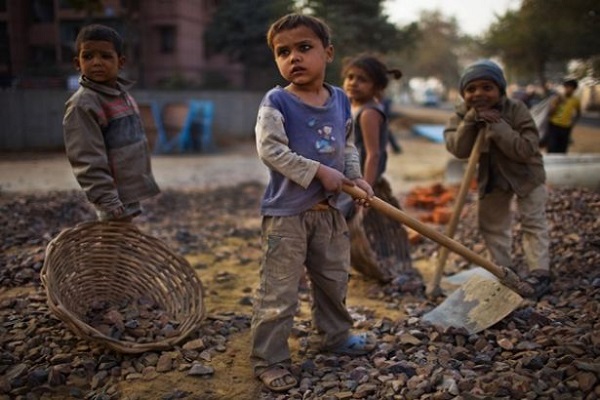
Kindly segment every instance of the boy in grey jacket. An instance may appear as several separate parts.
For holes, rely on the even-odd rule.
[[[151,170],[149,149],[136,102],[127,91],[132,84],[118,76],[126,58],[122,55],[123,41],[117,32],[106,26],[94,24],[84,27],[77,36],[74,63],[77,70],[81,72],[80,87],[67,102],[63,125],[66,153],[76,178],[88,199],[95,206],[99,220],[130,220],[141,213],[140,201],[158,194],[159,190]]]
[[[506,82],[502,71],[499,66],[488,60],[481,60],[467,67],[459,82],[460,92],[464,100],[450,119],[444,132],[447,149],[458,158],[468,158],[478,135],[485,135],[478,166],[478,187],[479,191],[478,214],[479,229],[493,259],[501,266],[511,266],[511,242],[512,222],[511,203],[515,196],[521,219],[521,230],[523,234],[523,247],[529,271],[526,281],[533,286],[537,297],[545,293],[550,287],[549,254],[549,238],[545,210],[547,194],[545,183],[546,178],[542,156],[539,149],[539,135],[531,114],[523,103],[506,98]]]

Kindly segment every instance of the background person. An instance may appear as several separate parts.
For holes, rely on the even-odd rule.
[[[512,224],[511,201],[516,198],[523,236],[522,243],[528,269],[526,281],[534,287],[536,297],[543,295],[550,287],[550,276],[549,237],[545,211],[547,192],[545,185],[546,176],[542,156],[539,149],[539,134],[529,110],[521,101],[509,99],[506,95],[506,83],[502,69],[490,60],[481,60],[466,68],[460,79],[459,88],[464,101],[449,120],[444,132],[447,149],[458,158],[469,158],[477,135],[485,135],[478,166],[478,225],[488,250],[496,263],[509,268],[512,264],[511,250],[512,244]]]
[[[579,98],[574,94],[578,87],[578,82],[574,79],[569,79],[563,82],[564,93],[556,95],[552,100],[550,106],[546,148],[548,153],[567,153],[571,140],[571,132],[573,127],[581,115],[581,104]]]
[[[79,184],[94,207],[100,220],[130,220],[142,212],[140,201],[159,194],[159,190],[151,170],[149,149],[136,102],[128,92],[132,83],[118,76],[126,60],[122,54],[123,40],[115,30],[106,26],[96,24],[83,27],[76,39],[76,56],[74,60],[75,67],[81,74],[79,81],[80,87],[67,101],[63,124],[66,154]]]

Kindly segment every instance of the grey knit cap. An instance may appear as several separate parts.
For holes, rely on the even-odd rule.
[[[464,92],[464,90],[468,83],[474,80],[483,79],[489,79],[495,82],[500,89],[501,94],[505,94],[507,84],[502,69],[497,64],[490,60],[484,59],[485,60],[480,60],[468,66],[464,71],[460,78],[459,85],[461,96]]]

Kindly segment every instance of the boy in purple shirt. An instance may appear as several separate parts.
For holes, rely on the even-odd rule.
[[[270,180],[261,203],[263,255],[260,282],[252,320],[252,362],[255,374],[272,391],[287,391],[298,383],[289,370],[290,356],[288,340],[297,306],[299,281],[306,267],[313,289],[313,322],[319,336],[322,350],[353,355],[366,354],[375,348],[373,340],[368,334],[350,334],[353,321],[345,306],[350,261],[350,243],[345,218],[336,207],[336,200],[344,184],[360,186],[372,198],[373,190],[362,178],[358,153],[350,138],[351,118],[349,101],[341,89],[324,83],[326,65],[334,58],[328,27],[320,19],[300,14],[288,14],[270,26],[267,39],[280,73],[289,83],[286,87],[276,87],[266,94],[259,109],[256,127],[257,154],[270,170]]]

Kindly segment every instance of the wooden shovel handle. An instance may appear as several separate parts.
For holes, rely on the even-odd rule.
[[[480,131],[477,136],[469,157],[468,163],[456,199],[454,209],[446,230],[446,236],[452,239],[454,237],[471,183],[479,160],[481,146],[484,138],[484,131]],[[434,292],[438,290],[441,280],[443,270],[445,266],[448,255],[448,247],[442,246],[440,250],[432,283],[429,291]]]
[[[376,196],[368,199],[371,207],[382,213],[390,218],[402,223],[441,245],[446,247],[470,261],[484,268],[496,276],[507,286],[526,297],[533,293],[533,289],[527,284],[521,281],[513,271],[508,268],[496,265],[489,260],[470,250],[460,243],[448,237],[407,214],[403,211],[389,204]],[[367,199],[367,193],[357,186],[343,185],[343,191],[355,198]]]

